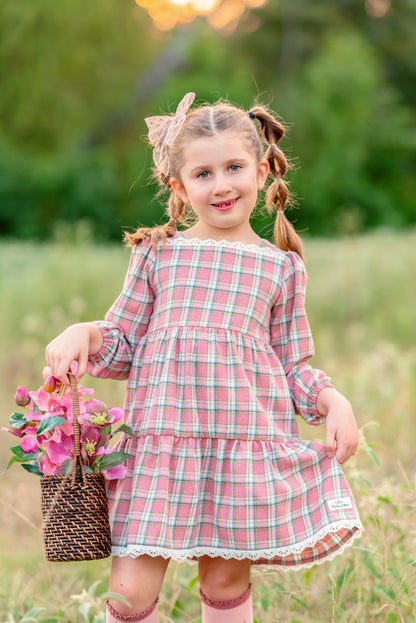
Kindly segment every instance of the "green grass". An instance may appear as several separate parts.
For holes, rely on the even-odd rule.
[[[338,388],[349,397],[354,407],[361,432],[360,452],[345,465],[345,471],[354,490],[366,531],[362,539],[331,562],[297,573],[253,573],[255,616],[263,623],[316,623],[320,622],[359,623],[407,623],[416,621],[416,503],[414,449],[416,445],[415,407],[416,401],[416,303],[413,290],[416,271],[416,231],[400,234],[385,232],[336,240],[305,240],[309,277],[307,305],[317,353],[313,363],[329,372]],[[81,229],[74,238],[61,236],[57,242],[43,245],[3,241],[0,247],[0,319],[2,330],[0,360],[0,424],[5,426],[9,413],[14,409],[13,396],[18,383],[35,389],[40,383],[45,344],[70,323],[101,317],[121,288],[128,261],[128,253],[118,246],[93,246]],[[30,622],[104,623],[103,596],[108,588],[108,560],[85,563],[46,563],[42,554],[40,534],[39,480],[15,466],[0,479],[0,623]],[[170,565],[160,604],[161,621],[196,623],[200,618],[196,567],[185,563]],[[113,405],[122,405],[125,383],[90,379],[87,384],[98,388],[99,396]],[[9,435],[0,433],[0,473],[8,461]],[[325,431],[299,423],[303,438],[322,439]]]

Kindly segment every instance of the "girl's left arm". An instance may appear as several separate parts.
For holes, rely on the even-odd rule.
[[[326,421],[326,444],[328,456],[336,456],[339,462],[344,462],[356,451],[358,440],[358,431],[350,403],[332,385],[329,378],[323,371],[311,367],[308,360],[314,355],[314,346],[305,308],[306,270],[300,257],[296,253],[288,252],[282,272],[280,296],[272,311],[271,328],[271,343],[282,364],[290,390],[295,409],[308,423],[316,425]]]
[[[317,401],[319,393],[326,387],[333,388],[329,378],[323,371],[311,367],[309,360],[314,354],[314,346],[304,304],[305,299],[306,271],[301,259],[295,252],[287,252],[281,274],[279,286],[279,295],[272,310],[270,332],[271,344],[282,365],[287,381],[296,413],[300,415],[310,424],[317,425],[323,423],[325,417],[318,410]]]

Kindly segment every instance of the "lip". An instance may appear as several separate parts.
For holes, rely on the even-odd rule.
[[[228,211],[232,209],[236,204],[238,200],[238,197],[229,200],[223,201],[217,203],[213,203],[211,204],[216,210],[223,211]]]

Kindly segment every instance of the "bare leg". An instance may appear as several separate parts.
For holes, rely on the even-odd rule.
[[[149,608],[156,600],[160,592],[169,561],[161,557],[152,557],[145,555],[136,558],[124,557],[113,557],[111,571],[109,591],[121,595],[129,602],[129,606],[120,601],[112,598],[110,602],[113,608],[122,615],[131,615],[142,612]]]
[[[241,596],[248,588],[250,581],[251,560],[236,560],[234,559],[226,560],[219,557],[215,558],[204,556],[199,559],[199,579],[201,588],[204,594],[209,599],[213,601],[227,601],[235,599]]]

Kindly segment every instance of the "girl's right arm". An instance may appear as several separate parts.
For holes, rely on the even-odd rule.
[[[99,328],[91,323],[78,323],[69,327],[48,344],[46,348],[46,362],[51,370],[51,374],[64,383],[68,385],[68,379],[67,375],[70,368],[71,363],[75,360],[78,364],[76,375],[77,383],[87,370],[88,357],[97,353],[101,349],[103,342],[102,334]]]

